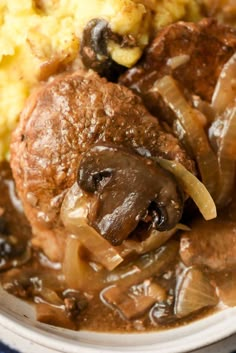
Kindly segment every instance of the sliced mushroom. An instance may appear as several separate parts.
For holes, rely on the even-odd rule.
[[[125,67],[113,61],[108,52],[107,48],[108,40],[112,40],[118,43],[122,41],[122,37],[117,34],[113,33],[110,29],[107,20],[95,18],[88,22],[83,32],[83,35],[81,43],[81,48],[80,52],[83,63],[87,68],[90,68],[97,72],[102,76],[104,76],[111,81],[115,81],[119,74],[124,73]]]
[[[172,174],[162,168],[155,162],[150,159],[146,158],[120,147],[101,145],[93,147],[83,155],[78,170],[78,177],[77,181],[82,190],[86,192],[94,195],[94,202],[91,204],[88,216],[88,221],[100,234],[114,245],[121,244],[135,229],[140,221],[145,222],[149,227],[162,231],[168,230],[174,227],[179,221],[182,215],[183,205],[183,198],[176,181]]]
[[[143,315],[154,303],[159,302],[163,302],[167,297],[165,289],[156,283],[149,280],[145,280],[144,282],[140,284],[124,290],[118,286],[114,285],[107,288],[101,292],[102,299],[106,301],[113,306],[118,309],[125,318],[129,320],[134,319]]]
[[[37,316],[37,321],[53,325],[54,326],[61,327],[64,329],[66,328],[72,330],[76,330],[77,328],[76,323],[70,319],[63,309],[63,305],[62,307],[53,306],[45,303],[37,303],[37,308],[36,312]]]

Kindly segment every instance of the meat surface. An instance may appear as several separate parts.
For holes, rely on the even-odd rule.
[[[181,237],[180,248],[180,254],[183,261],[187,266],[197,265],[195,266],[205,267],[209,270],[218,271],[230,270],[231,269],[235,270],[236,266],[236,199],[234,196],[232,202],[224,209],[218,212],[218,218],[207,222],[198,218],[190,226],[192,231],[188,232],[184,232]]]
[[[34,245],[42,248],[53,261],[61,260],[63,255],[65,232],[61,224],[59,215],[61,206],[65,193],[76,181],[78,165],[82,155],[92,146],[100,142],[105,143],[110,142],[116,145],[127,147],[140,152],[178,161],[191,171],[193,170],[193,163],[178,143],[177,139],[162,129],[157,119],[150,115],[142,103],[141,99],[125,87],[108,82],[92,72],[79,71],[75,73],[66,73],[47,83],[30,97],[22,113],[19,124],[12,137],[11,150],[11,165],[18,192],[23,204],[26,215],[31,224],[34,237],[33,241]]]
[[[183,261],[187,266],[199,266],[204,268],[206,267],[211,270],[216,271],[228,270],[231,269],[236,268],[236,221],[222,220],[222,218],[218,218],[207,222],[201,219],[197,219],[191,226],[191,231],[183,233],[181,237],[180,248],[180,254]]]
[[[191,102],[193,95],[197,95],[203,100],[210,102],[219,75],[224,64],[226,63],[236,50],[236,29],[218,24],[215,20],[209,19],[205,19],[196,24],[184,22],[180,22],[173,24],[161,31],[151,44],[139,65],[129,70],[120,78],[120,82],[142,96],[145,104],[153,114],[163,118],[170,122],[172,118],[172,114],[163,103],[158,93],[152,90],[155,81],[166,75],[171,75],[176,79],[187,99]]]

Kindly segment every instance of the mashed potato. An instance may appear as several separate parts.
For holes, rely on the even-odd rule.
[[[151,31],[156,31],[161,27],[182,18],[191,20],[199,18],[199,7],[194,0],[111,0],[25,0],[2,0],[0,4],[0,128],[0,160],[7,157],[11,131],[15,128],[20,113],[27,97],[40,80],[44,80],[76,59],[79,51],[81,34],[86,23],[91,19],[101,17],[107,19],[113,32],[123,35],[132,35],[136,40],[137,46],[132,48],[121,48],[114,43],[110,43],[108,49],[113,60],[125,66],[130,67],[140,58],[143,49],[148,43]]]
[[[236,1],[234,0],[202,0],[205,7],[207,11],[208,15],[216,17],[218,21],[224,23],[229,24],[232,26],[236,26]]]

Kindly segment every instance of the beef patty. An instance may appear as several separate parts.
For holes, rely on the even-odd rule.
[[[146,106],[153,114],[163,118],[169,122],[173,120],[171,112],[162,101],[161,98],[153,88],[155,82],[162,77],[166,75],[170,75],[175,79],[188,100],[191,104],[193,94],[196,95],[206,102],[211,102],[212,95],[214,91],[216,83],[223,66],[235,52],[236,48],[236,29],[223,25],[219,24],[213,19],[204,19],[198,23],[178,22],[167,27],[161,31],[148,48],[140,64],[127,71],[120,79],[120,83],[130,88],[141,96]]]
[[[64,73],[44,85],[30,97],[21,115],[20,122],[13,135],[11,146],[11,165],[18,192],[23,204],[26,215],[31,224],[34,237],[33,243],[44,250],[47,255],[53,260],[61,260],[63,255],[65,232],[60,221],[60,209],[65,193],[76,182],[79,162],[84,154],[94,145],[108,143],[135,151],[147,156],[157,156],[178,161],[188,169],[193,170],[193,163],[179,144],[176,138],[163,130],[158,121],[146,110],[140,98],[125,87],[117,84],[109,83],[93,72],[78,71],[74,73]],[[132,180],[127,180],[127,183],[132,185]]]

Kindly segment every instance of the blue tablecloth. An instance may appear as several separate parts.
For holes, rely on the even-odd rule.
[[[4,344],[0,342],[0,353],[17,353],[19,352],[15,350],[10,348]]]
[[[12,349],[6,345],[0,342],[0,353],[20,353],[17,350],[13,349]],[[236,353],[236,350],[224,350],[224,353]],[[37,352],[31,352],[34,353],[39,353]],[[207,353],[207,349],[206,348],[206,353]],[[214,352],[217,353],[217,350]],[[223,353],[222,349],[221,352]],[[194,353],[193,351],[192,353]]]

